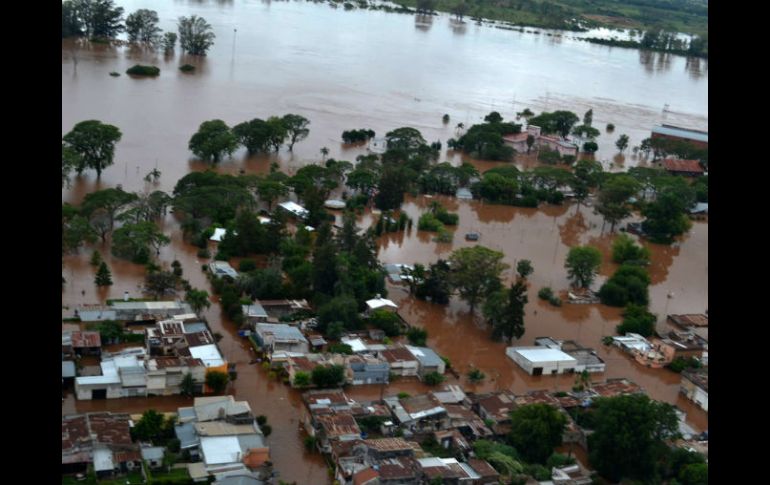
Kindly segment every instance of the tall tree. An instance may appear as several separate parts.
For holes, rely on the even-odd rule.
[[[639,191],[640,187],[639,183],[633,178],[624,174],[618,174],[607,178],[601,187],[600,187],[595,208],[596,212],[602,215],[606,221],[610,222],[612,233],[616,224],[630,215],[631,211],[628,201],[629,198],[635,195]]]
[[[122,137],[121,131],[115,126],[103,123],[97,120],[88,120],[76,124],[72,130],[63,137],[63,141],[77,156],[77,164],[75,168],[79,176],[87,168],[95,169],[99,179],[103,169],[113,164],[115,145]]]
[[[641,226],[653,242],[670,244],[675,237],[687,231],[692,226],[686,213],[696,201],[696,192],[682,177],[671,177],[665,179],[658,190],[656,200],[645,206],[642,212],[645,218]]]
[[[152,259],[152,249],[157,253],[161,246],[169,243],[170,239],[162,233],[158,227],[152,222],[142,222],[135,224],[126,224],[114,231],[112,239],[112,254],[119,257],[128,259],[137,264],[144,264],[148,262]]]
[[[601,252],[596,248],[589,246],[577,246],[570,249],[565,262],[565,267],[568,271],[568,275],[575,285],[584,288],[589,288],[595,277],[601,262]]]
[[[126,29],[128,36],[129,42],[139,42],[151,45],[159,44],[162,30],[158,26],[158,16],[156,11],[147,9],[139,9],[126,17]]]
[[[615,482],[625,478],[648,480],[656,475],[659,459],[667,449],[663,441],[678,435],[678,420],[673,407],[669,404],[650,400],[646,395],[635,394],[601,399],[596,401],[594,433],[588,437],[590,463],[603,476]]]
[[[572,180],[572,189],[575,194],[575,198],[578,202],[578,211],[580,204],[590,195],[590,190],[598,186],[603,176],[603,172],[601,163],[591,160],[580,160],[575,164],[574,171],[574,177]]]
[[[84,33],[88,38],[114,38],[126,28],[122,24],[124,9],[121,7],[115,7],[113,0],[73,0],[72,3],[75,11],[82,22]]]
[[[183,396],[190,397],[194,396],[195,392],[195,382],[192,374],[188,372],[184,376],[180,384],[180,391]]]
[[[526,259],[521,259],[517,264],[516,268],[517,272],[522,279],[525,279],[534,271],[531,261]]]
[[[292,114],[283,115],[282,121],[288,133],[289,141],[289,151],[293,151],[293,146],[296,142],[304,139],[308,136],[309,132],[308,126],[310,122],[309,120],[300,115]]]
[[[621,134],[615,144],[621,154],[626,148],[627,148],[629,143],[629,139],[628,135],[624,134]]]
[[[153,271],[155,272],[148,273],[145,278],[145,291],[153,295],[156,300],[159,298],[164,296],[168,293],[173,293],[175,290],[179,279],[173,272],[167,271]]]
[[[173,32],[167,32],[163,34],[162,42],[163,48],[166,53],[171,53],[174,49],[176,44],[177,38],[177,34]]]
[[[498,339],[503,338],[510,344],[513,338],[520,339],[523,335],[525,331],[524,324],[524,307],[528,301],[526,293],[526,285],[520,280],[512,285],[510,289],[498,291],[490,295],[484,303],[483,309],[483,313],[488,323],[492,325],[493,329],[493,338]]]
[[[205,290],[200,290],[192,288],[186,292],[185,300],[191,307],[196,314],[199,314],[203,308],[208,308],[211,306],[211,302],[209,301],[208,294]]]
[[[132,431],[136,439],[143,441],[154,441],[160,439],[163,430],[164,418],[163,414],[159,413],[153,409],[149,409],[143,413],[139,421],[137,422]]]
[[[555,408],[547,404],[539,403],[521,406],[511,413],[511,431],[507,438],[509,442],[521,455],[524,460],[531,463],[538,463],[543,464],[553,453],[554,448],[562,443],[562,436],[568,419]]]
[[[77,2],[72,0],[67,0],[62,3],[62,38],[64,38],[83,35],[84,31],[84,26],[77,9]]]
[[[454,7],[452,7],[451,13],[455,15],[458,20],[462,21],[464,16],[468,11],[468,4],[464,0],[460,0]]]
[[[103,210],[109,221],[109,231],[113,231],[114,223],[120,212],[138,199],[136,194],[123,191],[122,188],[109,188],[86,194],[82,204],[82,210],[83,214],[89,217],[97,215],[99,210]]]
[[[592,125],[593,115],[593,111],[594,110],[590,109],[584,114],[583,120],[583,124],[587,126],[591,126]]]
[[[62,145],[62,186],[63,188],[66,184],[69,188],[70,180],[69,174],[80,165],[79,155],[69,146],[63,142]]]
[[[183,51],[191,55],[198,55],[205,56],[209,48],[213,45],[214,41],[215,35],[212,31],[212,27],[207,23],[205,19],[196,15],[189,17],[180,17],[178,23],[179,38],[180,46]]]
[[[509,267],[506,263],[502,263],[503,253],[492,250],[483,246],[475,246],[468,248],[461,248],[453,252],[449,258],[451,270],[450,280],[454,289],[458,291],[461,298],[469,303],[471,314],[479,302],[489,294],[499,289],[501,285],[500,279],[501,273]]]
[[[113,283],[111,277],[111,273],[108,268],[105,262],[102,261],[99,267],[95,277],[95,285],[100,287],[107,286],[111,286]]]
[[[198,130],[191,138],[188,145],[189,149],[197,156],[205,160],[210,160],[217,164],[224,154],[231,155],[237,148],[238,142],[236,137],[224,121],[216,119],[214,120],[206,121],[201,124]]]
[[[96,241],[97,236],[86,218],[82,216],[76,208],[67,204],[62,204],[62,254],[69,252],[75,252],[86,242],[90,243]]]

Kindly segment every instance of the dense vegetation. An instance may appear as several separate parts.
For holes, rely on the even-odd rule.
[[[520,25],[570,30],[580,30],[580,26],[571,20],[580,19],[579,25],[587,26],[602,26],[632,28],[649,30],[658,29],[703,35],[708,33],[708,3],[704,0],[626,0],[619,2],[611,0],[585,0],[544,2],[535,0],[435,0],[433,9],[471,17],[498,20]],[[399,4],[415,7],[421,0],[399,0]]]

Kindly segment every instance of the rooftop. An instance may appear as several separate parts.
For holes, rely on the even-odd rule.
[[[415,347],[406,345],[406,347],[414,356],[418,360],[422,366],[439,366],[444,364],[444,362],[439,355],[435,353],[432,349],[425,347]]]
[[[211,465],[240,462],[242,457],[242,452],[240,444],[237,437],[233,436],[224,436],[222,437],[202,437],[200,441],[201,450],[202,450],[206,465]]]
[[[682,372],[682,377],[689,380],[698,387],[708,392],[708,368],[702,368],[695,370],[686,370]]]
[[[214,344],[215,342],[214,338],[208,330],[205,330],[197,332],[183,334],[188,347],[196,347],[206,345]]]
[[[693,140],[708,143],[708,134],[707,132],[678,127],[671,125],[662,124],[664,125],[653,127],[652,132],[663,135],[674,136]]]
[[[695,326],[696,327],[708,327],[708,315],[702,314],[684,314],[680,315],[669,315],[668,318],[675,323],[685,327]]]
[[[250,413],[251,409],[247,401],[235,401],[233,395],[223,396],[197,397],[194,400],[194,408],[196,417],[198,421],[209,421],[223,418],[225,416],[235,416]],[[223,414],[225,415],[221,417],[220,410]]]
[[[633,394],[643,392],[643,389],[635,383],[625,378],[619,378],[615,379],[608,379],[605,383],[592,385],[592,390],[596,393],[603,397],[613,397],[618,395]]]
[[[265,318],[269,316],[266,311],[262,305],[258,301],[248,305],[243,305],[242,307],[244,316],[249,317],[263,317]]]
[[[576,359],[560,350],[546,347],[537,346],[533,347],[510,347],[506,350],[513,353],[517,353],[529,361],[534,363],[551,362],[576,363]]]
[[[189,348],[190,355],[194,358],[202,361],[206,367],[218,367],[224,365],[225,362],[222,357],[216,345],[214,344],[209,344]]]
[[[296,327],[285,324],[261,323],[256,324],[256,332],[261,335],[271,335],[275,341],[295,341],[307,343],[307,340],[299,329]]]
[[[668,171],[677,172],[688,172],[703,173],[704,171],[700,164],[698,160],[665,159],[664,159],[662,162],[663,167]]]
[[[380,298],[376,298],[367,301],[366,303],[369,309],[373,310],[385,307],[398,308],[398,307],[395,303],[388,299]]]
[[[360,435],[361,431],[353,416],[349,414],[331,414],[318,416],[316,419],[325,431],[327,438],[333,438],[348,435]]]
[[[377,439],[368,439],[363,441],[368,447],[381,452],[408,450],[412,450],[412,445],[402,438],[381,438]]]
[[[380,352],[381,357],[390,363],[401,362],[408,362],[416,360],[415,356],[405,347],[394,347]]]
[[[100,333],[95,331],[73,331],[71,334],[71,342],[73,348],[80,348],[101,347],[101,342]]]
[[[495,417],[495,419],[508,419],[508,415],[513,409],[515,396],[511,392],[503,391],[491,395],[478,400],[478,405],[485,410],[485,412]]]
[[[306,216],[309,213],[307,209],[292,201],[287,201],[279,204],[279,206],[297,216],[302,217]]]
[[[364,485],[379,477],[380,476],[378,472],[371,468],[366,468],[359,471],[353,475],[353,485]]]

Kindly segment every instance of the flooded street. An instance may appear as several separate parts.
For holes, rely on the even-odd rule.
[[[242,150],[218,169],[226,173],[264,173],[274,160],[287,172],[320,160],[320,147],[328,147],[332,158],[354,160],[366,147],[342,147],[339,134],[346,129],[371,128],[379,135],[403,125],[418,128],[428,142],[455,137],[457,122],[469,127],[493,109],[510,118],[527,106],[534,111],[568,109],[582,115],[590,106],[594,111],[594,126],[601,129],[597,159],[610,160],[617,154],[613,143],[621,133],[629,134],[631,147],[649,135],[651,126],[665,120],[660,109],[669,103],[666,121],[700,129],[708,129],[708,61],[653,54],[467,24],[454,28],[445,14],[434,18],[431,26],[416,28],[414,16],[355,10],[350,12],[305,2],[134,1],[118,1],[128,14],[139,8],[157,9],[162,29],[172,29],[179,15],[201,14],[212,25],[218,39],[204,60],[164,55],[99,45],[77,46],[70,41],[62,42],[62,134],[80,120],[95,119],[118,126],[123,133],[113,165],[105,170],[99,183],[89,172],[62,191],[62,201],[78,204],[87,192],[120,185],[127,191],[164,190],[170,193],[179,177],[207,166],[192,159],[186,143],[202,121],[219,118],[231,125],[257,117],[298,113],[311,120],[309,137],[289,151],[247,158]],[[594,378],[627,377],[642,386],[651,397],[675,404],[687,413],[688,423],[699,431],[708,428],[707,414],[678,394],[680,376],[670,371],[643,368],[617,349],[602,346],[601,337],[613,334],[621,310],[600,305],[564,305],[558,309],[537,298],[537,290],[546,285],[561,293],[569,285],[563,259],[572,245],[591,244],[601,249],[605,257],[595,289],[617,268],[608,258],[612,239],[591,207],[543,206],[539,209],[516,208],[444,197],[407,197],[403,208],[416,222],[411,232],[381,236],[378,256],[383,263],[432,263],[458,248],[478,244],[503,252],[509,266],[524,258],[533,263],[523,339],[513,345],[531,344],[539,335],[571,340],[595,349],[607,363],[607,372]],[[456,297],[446,307],[412,299],[403,287],[389,285],[389,297],[399,304],[401,315],[411,324],[428,329],[428,345],[451,360],[467,390],[481,392],[507,388],[518,394],[537,389],[567,390],[575,377],[528,376],[504,355],[506,344],[492,341],[479,309],[474,317]],[[282,480],[304,484],[329,483],[322,456],[305,452],[299,427],[301,395],[251,364],[253,352],[222,314],[214,298],[212,307],[204,312],[212,331],[224,335],[219,345],[228,362],[237,364],[238,378],[230,387],[236,399],[248,400],[255,414],[265,414],[274,431],[268,440],[275,466]],[[695,222],[691,231],[674,247],[646,244],[652,250],[650,308],[662,321],[667,313],[703,313],[708,307],[708,223]],[[88,262],[92,248],[64,257],[62,307],[101,302],[108,298],[139,297],[145,268],[110,256],[109,245],[95,244],[111,270],[114,286],[98,291],[93,282],[95,270]],[[213,293],[196,255],[197,248],[182,241],[178,220],[168,214],[161,227],[173,242],[162,248],[158,259],[166,266],[178,259],[191,286]],[[76,402],[71,394],[62,403],[62,414],[103,410],[137,413],[150,408],[168,412],[193,402],[179,396]],[[418,233],[416,221],[433,199],[461,217],[453,243],[437,244],[430,233]],[[156,80],[108,76],[141,62],[158,65],[162,72]],[[414,380],[398,380],[384,391],[387,396],[401,391],[417,394],[429,388]],[[383,391],[380,386],[356,386],[347,391],[353,399],[378,399]],[[488,375],[484,382],[472,386],[464,376],[472,365]],[[156,166],[163,172],[158,185],[144,183],[143,177]],[[195,74],[182,74],[176,67],[187,62],[197,65]],[[458,165],[465,157],[449,151],[441,156]],[[463,235],[472,231],[482,234],[479,243],[466,242]],[[359,222],[367,228],[375,219],[366,213]],[[607,122],[617,125],[614,134],[603,133]],[[489,168],[498,164],[475,160],[476,166]],[[447,125],[440,121],[444,112],[452,117]],[[638,163],[628,155],[622,167]],[[449,385],[459,381],[447,374]]]

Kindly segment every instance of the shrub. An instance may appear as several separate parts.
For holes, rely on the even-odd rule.
[[[353,353],[352,347],[347,344],[340,343],[336,344],[333,344],[328,347],[328,351],[331,353],[339,354],[352,355]]]
[[[120,73],[116,72],[112,71],[114,72],[110,72],[109,75],[113,77],[119,77],[120,75]]]
[[[686,359],[681,357],[676,357],[671,363],[667,365],[667,368],[677,373],[680,373],[686,369],[691,368],[699,369],[702,365],[700,361],[694,357],[690,357]]]
[[[418,230],[437,232],[443,228],[443,223],[435,216],[431,213],[426,213],[421,215],[418,221]]]
[[[615,127],[615,125],[611,123],[608,123],[606,126],[606,130],[607,132],[611,132],[614,131]]]
[[[201,248],[203,249],[199,249],[197,253],[197,257],[201,258],[205,258],[207,259],[211,257],[210,251],[206,248]],[[205,268],[204,271],[206,271]]]
[[[267,438],[272,432],[272,428],[270,425],[266,424],[260,427],[265,438]]]
[[[179,69],[180,71],[185,72],[192,72],[195,70],[195,66],[189,64],[185,64],[179,67]]]
[[[440,384],[445,380],[444,376],[435,371],[425,375],[423,380],[427,385],[434,386]]]
[[[160,73],[160,68],[153,66],[140,65],[138,64],[133,66],[126,71],[127,74],[141,76],[158,76]]]
[[[623,314],[624,318],[622,323],[615,328],[619,334],[623,335],[627,333],[635,333],[647,337],[653,334],[657,317],[649,312],[644,306],[629,304]]]
[[[257,266],[255,261],[250,259],[243,259],[239,264],[239,271],[244,273],[249,272],[254,270],[258,267]]]
[[[451,243],[453,239],[453,234],[442,227],[438,232],[437,236],[433,239],[437,242],[442,243]]]
[[[449,225],[457,225],[459,220],[459,215],[455,213],[451,213],[443,210],[437,213],[436,216],[437,219],[444,224]]]
[[[649,303],[648,286],[650,283],[650,277],[646,270],[638,266],[623,264],[601,288],[598,294],[603,303],[612,306],[625,306],[629,303],[633,303],[637,305],[645,306]]]
[[[428,334],[426,330],[421,328],[415,327],[411,327],[408,331],[406,335],[410,343],[415,346],[425,346]]]
[[[263,415],[258,415],[256,418],[257,424],[261,426],[267,423],[267,417]]]
[[[405,399],[410,397],[410,394],[405,392],[399,392],[397,395],[398,398],[401,399]]]
[[[538,295],[539,298],[544,300],[548,300],[550,301],[554,296],[554,295],[550,287],[544,287],[539,290]]]
[[[317,441],[315,437],[307,435],[303,440],[304,445],[306,449],[306,450],[311,452],[315,450]]]
[[[554,295],[552,295],[548,300],[550,304],[554,306],[559,307],[562,305],[562,300],[558,297]]]

